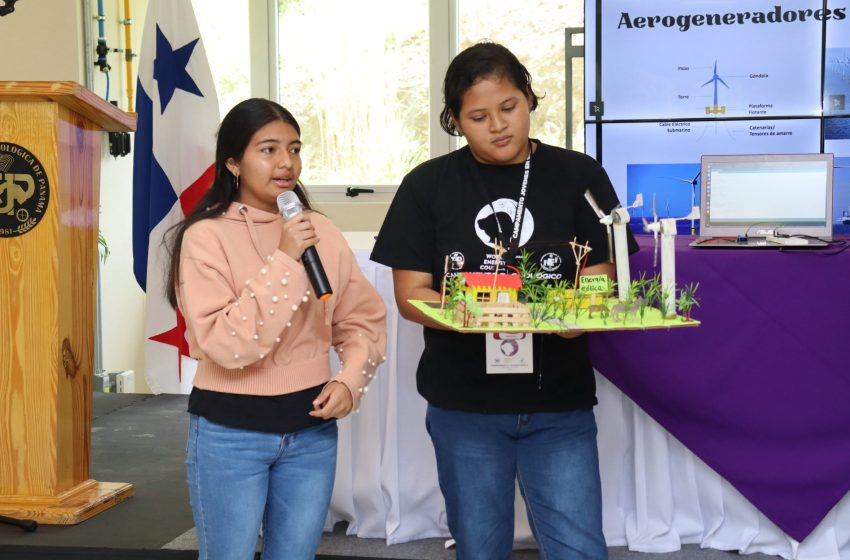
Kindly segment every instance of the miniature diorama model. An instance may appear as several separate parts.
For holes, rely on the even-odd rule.
[[[576,265],[575,279],[546,282],[530,251],[522,251],[517,267],[500,267],[503,248],[497,244],[495,273],[464,273],[448,276],[449,259],[446,255],[440,302],[410,300],[413,305],[436,321],[454,330],[465,332],[556,332],[576,329],[590,331],[668,328],[699,325],[691,316],[693,308],[700,306],[695,295],[699,284],[688,284],[677,292],[675,278],[675,247],[676,221],[693,218],[694,212],[682,218],[658,219],[653,200],[653,222],[644,221],[644,228],[656,238],[661,235],[662,254],[660,275],[648,278],[642,273],[636,281],[630,278],[626,229],[629,219],[628,209],[640,207],[643,201],[640,194],[631,206],[616,208],[606,215],[596,203],[591,193],[587,190],[585,198],[608,230],[608,256],[616,265],[617,281],[613,282],[607,275],[581,275],[586,256],[594,249],[586,243],[570,241]],[[616,287],[618,296],[612,296]]]

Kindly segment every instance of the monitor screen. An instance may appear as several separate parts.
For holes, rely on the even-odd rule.
[[[824,8],[824,0],[797,0],[793,6],[759,0],[720,1],[716,0],[603,0],[586,0],[585,69],[586,101],[603,101],[601,118],[606,121],[646,119],[739,118],[798,116],[821,116],[821,67],[825,24],[829,25],[832,39],[827,54],[827,75],[834,77],[834,87],[826,87],[825,98],[843,114],[850,113],[850,86],[847,81],[849,47],[846,32],[849,19]],[[587,102],[585,108],[587,121],[597,117]],[[844,110],[846,93],[848,110]]]
[[[774,232],[791,235],[808,235],[825,238],[832,237],[833,154],[770,154],[766,155],[707,155],[701,157],[701,174],[700,235],[714,237],[745,235],[752,237],[763,237]]]

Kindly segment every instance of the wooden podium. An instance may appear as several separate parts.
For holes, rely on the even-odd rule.
[[[99,482],[89,478],[90,458],[100,172],[104,131],[134,131],[135,116],[120,110],[74,82],[0,82],[0,515],[31,519],[50,524],[75,524],[133,496],[132,484]]]

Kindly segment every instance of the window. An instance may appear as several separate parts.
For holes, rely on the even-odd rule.
[[[501,42],[518,55],[532,74],[535,91],[543,96],[532,120],[532,135],[550,144],[565,146],[567,132],[565,78],[565,27],[583,27],[583,0],[361,0],[268,0],[274,7],[277,40],[276,93],[278,100],[293,112],[302,127],[304,168],[303,179],[310,187],[321,185],[352,186],[397,185],[405,174],[416,165],[451,148],[436,123],[441,99],[442,76],[450,59],[461,49],[483,39]],[[573,148],[584,149],[583,102],[573,103]],[[580,63],[573,68],[573,98],[583,93],[583,68]]]
[[[584,27],[584,2],[575,0],[458,0],[458,37],[461,50],[481,40],[491,40],[507,46],[528,69],[532,77],[532,87],[541,98],[538,108],[532,115],[531,135],[546,143],[564,147],[567,133],[565,111],[568,96],[565,90],[565,27]],[[573,148],[583,150],[583,103],[577,103],[573,112]],[[580,100],[583,93],[583,67],[573,68],[573,92]]]
[[[429,157],[428,0],[365,0],[357,3],[347,0],[280,0],[278,31],[279,70],[278,99],[296,116],[302,129],[305,182],[311,185],[398,184],[405,173]]]
[[[192,0],[193,8],[200,32],[203,39],[204,47],[218,95],[220,117],[223,118],[232,107],[242,100],[251,97],[249,57],[249,14],[247,4],[225,0]]]

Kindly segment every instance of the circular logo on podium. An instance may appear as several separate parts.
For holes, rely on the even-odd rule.
[[[36,157],[28,149],[13,143],[0,141],[0,237],[16,237],[27,233],[39,223],[45,214],[49,201],[50,190],[46,171]]]

